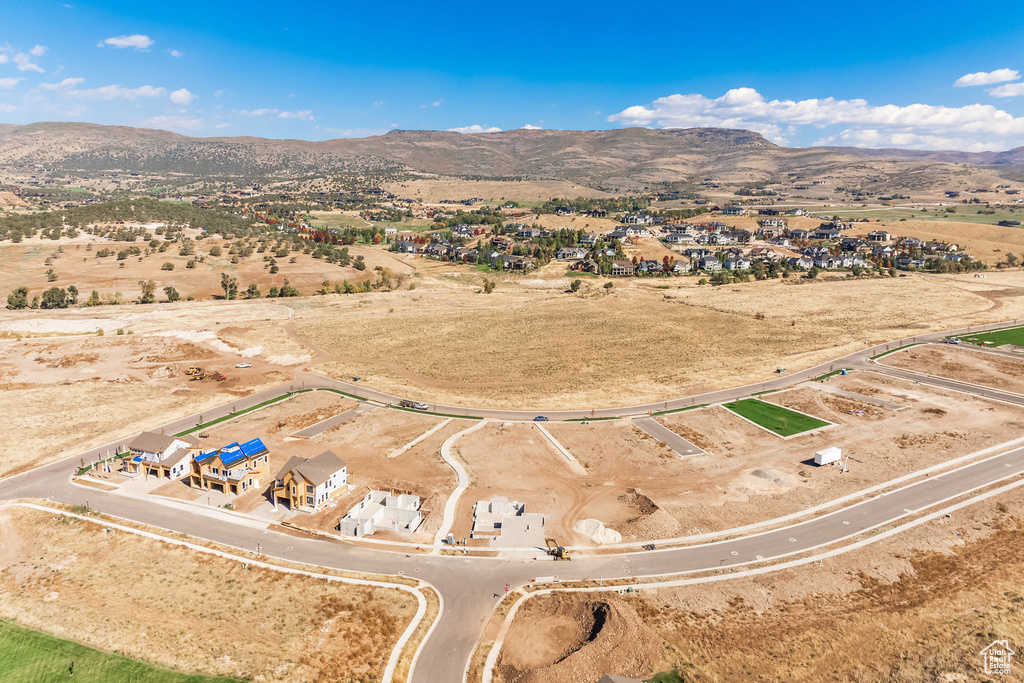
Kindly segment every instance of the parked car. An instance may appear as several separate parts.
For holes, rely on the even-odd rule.
[[[548,417],[544,416],[536,416],[533,421],[544,422],[548,421]]]
[[[236,365],[236,368],[251,368],[253,364],[244,362]]]
[[[417,410],[425,411],[429,409],[429,405],[425,403],[420,402],[416,402],[412,407]]]

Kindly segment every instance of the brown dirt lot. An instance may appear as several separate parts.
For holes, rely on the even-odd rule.
[[[440,457],[440,446],[450,434],[470,426],[468,421],[458,420],[435,433],[404,453],[395,457],[389,455],[441,422],[439,418],[396,410],[379,408],[315,437],[318,448],[332,450],[348,463],[350,483],[354,490],[340,495],[334,508],[309,517],[300,515],[293,518],[296,523],[326,530],[333,529],[347,510],[366,494],[367,488],[400,491],[419,496],[424,519],[420,529],[412,538],[383,532],[377,533],[373,538],[421,542],[432,539],[441,523],[445,501],[457,483],[455,473]]]
[[[7,417],[6,435],[0,444],[0,475],[17,472],[146,428],[205,407],[223,403],[284,380],[288,376],[274,367],[252,368],[245,374],[233,372],[234,359],[227,359],[209,349],[171,339],[127,335],[102,337],[73,337],[0,342],[0,406]],[[183,371],[194,362],[230,374],[225,382],[190,382]]]
[[[1015,659],[1011,675],[992,677],[984,675],[979,652],[995,639],[1024,640],[1024,599],[1018,578],[1024,570],[1024,498],[1018,490],[970,507],[862,549],[815,564],[755,577],[669,589],[645,589],[631,596],[608,593],[544,596],[528,601],[517,617],[498,665],[499,681],[594,680],[605,673],[641,677],[676,668],[692,683],[724,681],[856,681],[860,683],[897,683],[1024,680],[1024,667]],[[593,629],[596,608],[605,606],[606,628]]]
[[[1017,393],[1024,393],[1024,359],[1017,359],[960,346],[936,345],[925,345],[910,348],[884,357],[880,361],[886,365],[923,372],[960,381],[991,387]]]
[[[99,648],[186,671],[276,681],[378,681],[394,644],[415,613],[415,599],[395,590],[349,586],[260,569],[123,532],[106,533],[103,526],[77,521],[54,520],[51,514],[16,508],[0,509],[0,617]]]
[[[744,421],[720,407],[683,412],[659,418],[667,426],[686,436],[703,438],[695,441],[710,453],[686,459],[686,472],[672,480],[677,489],[693,491],[674,505],[652,496],[688,532],[719,530],[791,513],[944,461],[1019,437],[1024,426],[1024,412],[1020,408],[866,372],[830,378],[830,383],[847,390],[910,406],[897,412],[824,392],[807,385],[764,397],[770,401],[838,424],[834,427],[784,441]],[[839,446],[850,457],[849,472],[841,474],[838,468],[813,466],[813,452],[829,446]],[[863,414],[848,414],[861,409]]]

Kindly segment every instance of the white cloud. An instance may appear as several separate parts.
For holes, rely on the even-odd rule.
[[[230,127],[231,123],[219,123],[215,125],[217,129],[224,129]]]
[[[710,99],[700,94],[676,95],[660,98],[647,106],[635,105],[608,117],[609,121],[624,125],[669,128],[702,127],[732,128],[753,130],[780,144],[784,144],[804,126],[813,126],[820,129],[836,125],[850,126],[844,133],[852,140],[859,140],[858,132],[876,131],[880,140],[909,140],[908,146],[929,148],[932,140],[948,141],[947,148],[966,149],[1004,149],[1015,144],[1024,144],[1024,117],[1016,117],[991,105],[974,104],[961,107],[951,107],[922,104],[874,106],[862,99],[840,100],[833,98],[800,100],[766,100],[753,88],[736,88],[718,98]],[[830,144],[833,138],[822,138],[819,143]]]
[[[74,97],[83,99],[102,100],[126,99],[133,100],[142,97],[162,97],[168,93],[165,88],[146,85],[131,89],[122,87],[118,85],[108,85],[99,88],[80,90],[72,90],[69,94]]]
[[[0,104],[0,113],[11,113],[15,111],[16,107],[11,104]]]
[[[18,53],[14,55],[14,62],[17,64],[20,71],[34,71],[40,73],[44,73],[43,69],[37,65],[31,62],[32,57],[28,54],[24,53]]]
[[[991,72],[978,72],[964,75],[955,81],[954,87],[963,87],[987,85],[1020,79],[1019,71],[1006,68],[995,70]]]
[[[172,49],[168,51],[171,56],[177,58],[184,56],[184,52],[174,49]]]
[[[995,97],[1007,97],[1024,96],[1024,82],[1019,83],[1008,83],[989,90],[988,89],[988,94]]]
[[[455,132],[463,134],[470,134],[489,133],[500,132],[503,130],[497,127],[490,127],[486,128],[478,124],[468,126],[446,129],[450,132]]]
[[[203,128],[203,123],[202,119],[177,116],[156,116],[147,120],[145,123],[150,126],[170,130],[199,130]]]
[[[55,91],[61,88],[74,86],[80,84],[86,80],[80,77],[75,78],[67,78],[57,83],[42,83],[38,86],[43,89]]]
[[[301,111],[283,111],[277,116],[282,119],[294,119],[310,121],[315,120],[312,114],[311,110],[303,110]]]
[[[39,57],[43,56],[47,51],[47,47],[36,44],[30,51],[31,56]]]
[[[108,38],[98,44],[98,47],[111,46],[121,49],[128,48],[134,48],[138,50],[143,50],[147,49],[153,45],[154,41],[146,35],[140,34],[135,34],[131,35],[125,35]]]
[[[238,111],[239,114],[245,116],[259,116],[274,115],[279,113],[279,109],[261,108],[262,109],[250,110],[242,110]]]
[[[20,77],[16,78],[10,77],[5,78],[0,78],[0,88],[10,89],[16,86],[17,84],[25,79]]]
[[[8,56],[6,54],[0,53],[0,64],[3,64],[8,62],[9,60]]]
[[[524,130],[540,130],[544,129],[542,127],[527,123],[521,128]]]
[[[170,93],[170,101],[180,106],[188,106],[197,96],[190,92],[189,90],[183,88]]]

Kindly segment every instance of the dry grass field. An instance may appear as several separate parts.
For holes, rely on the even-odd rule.
[[[873,230],[885,229],[896,235],[957,244],[977,259],[991,265],[1003,260],[1007,252],[1015,253],[1019,258],[1024,252],[1024,231],[1019,227],[1006,227],[963,222],[916,220],[886,221],[868,223],[858,227],[849,234],[862,236]]]
[[[1018,492],[980,503],[887,540],[817,564],[760,576],[672,589],[646,589],[634,596],[601,593],[586,595],[556,594],[533,599],[522,608],[509,634],[498,667],[501,683],[538,683],[551,680],[591,681],[606,673],[644,678],[676,667],[692,683],[727,681],[855,681],[859,683],[898,683],[1024,680],[1024,668],[1015,660],[1011,676],[986,677],[978,653],[995,639],[1024,640],[1024,595],[1018,579],[1024,567],[1024,499]],[[604,625],[593,631],[597,613],[603,613]]]
[[[400,182],[384,183],[383,188],[400,197],[414,199],[429,203],[438,202],[443,199],[462,200],[478,198],[501,201],[546,201],[553,197],[605,197],[609,194],[591,188],[566,181],[546,180],[500,181],[475,181],[459,178],[440,176],[434,176]]]
[[[296,334],[319,353],[319,369],[333,376],[356,375],[375,388],[432,402],[532,408],[576,407],[589,408],[662,400],[688,393],[763,380],[778,366],[794,370],[863,348],[864,344],[921,332],[1024,315],[1022,291],[993,283],[977,292],[977,284],[955,278],[919,277],[888,279],[753,282],[716,288],[696,286],[691,279],[638,281],[616,280],[610,294],[602,288],[603,281],[586,279],[579,295],[566,294],[563,282],[532,275],[522,278],[505,276],[491,296],[479,294],[481,275],[437,276],[438,286],[357,298],[333,298],[296,319]]]
[[[123,532],[107,533],[102,525],[53,519],[51,514],[17,508],[0,508],[0,617],[102,649],[186,671],[234,676],[263,681],[378,681],[391,650],[416,611],[415,599],[392,589],[349,586],[256,568]]]

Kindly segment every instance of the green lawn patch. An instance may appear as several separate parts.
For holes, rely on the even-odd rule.
[[[79,683],[226,683],[241,680],[201,675],[190,675],[159,667],[140,661],[86,647],[77,643],[21,627],[5,621],[0,621],[0,679],[7,683],[48,683],[70,679]],[[69,676],[69,667],[73,664],[73,677]]]
[[[994,346],[1011,345],[1024,347],[1024,327],[1017,327],[1015,328],[996,330],[989,332],[960,336],[959,338],[965,342],[981,346]]]
[[[671,671],[662,672],[647,680],[645,683],[685,683],[685,680],[676,669]]]
[[[651,416],[657,416],[686,411],[692,410],[705,407],[709,404],[696,404],[698,405],[689,406],[681,408],[668,410],[658,411],[651,414]]]
[[[831,423],[799,413],[777,405],[754,399],[744,399],[736,402],[722,404],[725,408],[750,421],[755,423],[776,434],[786,437],[827,426]]]
[[[918,343],[912,343],[889,350],[876,355],[871,357],[872,360],[876,360],[878,359],[897,352],[906,349],[919,345]]]

